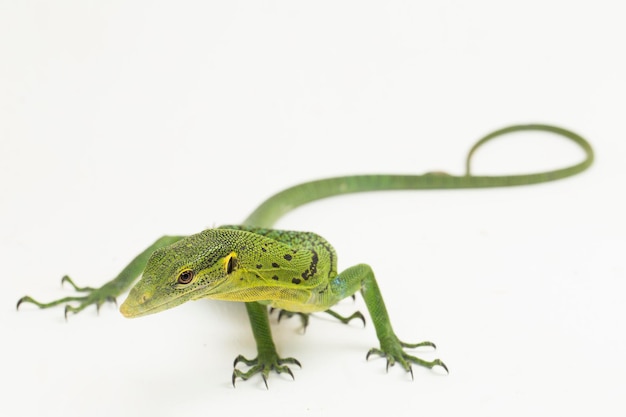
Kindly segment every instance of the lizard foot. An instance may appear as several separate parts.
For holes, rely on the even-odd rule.
[[[406,343],[401,341],[394,335],[393,338],[388,338],[381,342],[381,349],[375,348],[370,349],[366,356],[367,361],[371,355],[377,355],[386,358],[387,362],[386,367],[387,372],[390,366],[394,366],[396,362],[402,365],[405,370],[411,374],[411,378],[414,379],[411,363],[431,369],[437,366],[441,366],[449,374],[447,366],[439,359],[428,361],[424,360],[408,354],[404,350],[404,348],[415,348],[427,346],[428,347],[436,348],[435,344],[429,341],[413,344]]]
[[[240,362],[252,368],[245,372],[235,368],[232,374],[232,383],[234,388],[237,377],[245,381],[254,375],[255,375],[260,373],[267,390],[268,388],[267,379],[271,371],[277,372],[278,374],[285,373],[289,374],[294,380],[295,378],[291,370],[286,364],[294,364],[301,368],[300,362],[294,358],[279,358],[275,351],[274,353],[263,355],[259,354],[259,357],[252,359],[248,359],[241,355],[237,356],[234,362],[233,366],[236,367]]]
[[[83,296],[69,296],[47,303],[43,303],[36,300],[29,296],[25,296],[19,299],[16,306],[18,310],[22,303],[31,303],[43,309],[53,307],[65,303],[64,315],[66,320],[69,311],[75,314],[90,305],[96,305],[97,312],[105,302],[112,302],[116,304],[117,287],[108,283],[97,289],[90,287],[79,287],[73,282],[69,276],[63,276],[61,283],[67,282],[78,292],[88,293]],[[76,307],[68,303],[71,302],[80,302]]]
[[[330,315],[338,320],[344,324],[348,324],[354,319],[360,319],[365,327],[366,321],[362,313],[358,311],[349,316],[343,316],[334,311],[330,309],[322,312]],[[278,322],[280,322],[283,317],[291,318],[296,315],[300,317],[303,327],[303,334],[305,331],[309,324],[309,318],[310,314],[307,313],[293,312],[285,310],[280,310],[278,316]],[[270,309],[270,313],[274,312],[274,308]]]
[[[306,313],[296,312],[292,312],[287,310],[281,309],[278,314],[278,322],[280,322],[281,321],[283,317],[290,318],[294,316],[298,316],[300,317],[303,328],[303,333],[305,333],[307,328],[309,324],[309,315],[311,314]],[[275,310],[274,308],[270,308],[270,315]]]
[[[338,320],[342,323],[344,324],[348,324],[354,319],[358,319],[362,321],[364,327],[366,326],[366,322],[365,318],[361,312],[359,311],[354,312],[352,315],[346,317],[339,314],[334,311],[329,309],[330,310],[325,310],[324,312],[330,315]]]

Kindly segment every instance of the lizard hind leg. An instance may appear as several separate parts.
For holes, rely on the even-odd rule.
[[[328,314],[340,321],[341,323],[345,324],[349,324],[352,320],[357,319],[361,320],[363,324],[364,328],[366,325],[366,320],[362,313],[359,311],[354,312],[354,313],[349,316],[343,316],[336,312],[330,309],[324,311],[324,313]]]
[[[349,324],[352,320],[357,319],[361,320],[364,327],[366,324],[365,318],[361,312],[357,311],[349,316],[343,316],[336,312],[330,309],[323,311],[323,312],[333,317],[339,321],[344,324]],[[294,316],[299,316],[301,320],[303,328],[303,333],[305,332],[309,324],[310,313],[292,312],[287,310],[281,309],[278,314],[278,322],[280,322],[283,317],[290,318]],[[270,315],[276,309],[272,308],[270,310]]]

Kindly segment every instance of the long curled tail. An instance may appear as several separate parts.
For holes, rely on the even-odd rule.
[[[541,183],[560,179],[575,175],[585,170],[592,164],[594,156],[592,147],[586,140],[574,132],[555,126],[540,124],[527,124],[510,126],[490,133],[476,142],[469,152],[466,159],[466,173],[460,176],[432,173],[420,175],[361,175],[336,177],[303,183],[286,189],[270,197],[261,204],[249,215],[243,224],[269,228],[284,214],[302,205],[316,200],[344,194],[370,191],[387,190],[448,189],[469,188],[503,187]],[[519,131],[540,131],[552,133],[562,136],[574,142],[582,148],[586,156],[582,162],[564,168],[536,173],[517,175],[491,176],[476,176],[471,174],[471,160],[476,151],[484,144],[498,137]]]

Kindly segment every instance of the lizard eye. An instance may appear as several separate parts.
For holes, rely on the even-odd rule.
[[[193,280],[194,276],[194,271],[190,270],[184,270],[179,274],[178,279],[178,283],[181,284],[188,284]]]

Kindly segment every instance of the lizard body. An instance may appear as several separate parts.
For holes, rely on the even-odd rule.
[[[573,132],[553,126],[536,124],[511,126],[486,135],[472,147],[468,155],[465,175],[455,176],[442,173],[430,173],[422,175],[365,175],[329,178],[297,185],[276,194],[265,201],[240,225],[222,226],[189,236],[164,236],[139,255],[115,278],[98,289],[77,287],[67,275],[63,280],[88,295],[68,297],[43,304],[28,296],[21,297],[17,305],[27,302],[45,308],[65,303],[65,313],[78,312],[92,304],[99,306],[124,292],[141,276],[119,309],[125,317],[136,317],[169,309],[190,300],[209,298],[241,302],[245,303],[257,346],[258,356],[251,360],[240,355],[236,359],[232,379],[234,386],[236,378],[247,379],[259,372],[265,382],[271,371],[293,375],[288,365],[300,363],[295,358],[280,358],[271,336],[267,306],[278,308],[289,314],[299,314],[306,318],[309,313],[326,311],[345,323],[356,317],[363,319],[359,312],[345,319],[329,309],[337,302],[358,292],[362,294],[381,345],[369,351],[367,356],[376,354],[386,358],[388,367],[397,362],[412,375],[411,363],[427,367],[441,366],[447,371],[446,365],[439,359],[427,361],[408,354],[404,349],[422,346],[435,346],[431,341],[409,344],[401,341],[395,334],[373,271],[367,264],[360,264],[338,272],[336,251],[324,238],[313,233],[271,229],[272,225],[286,212],[311,201],[342,194],[377,190],[477,188],[514,186],[546,182],[574,175],[587,169],[593,162],[593,149],[583,138]],[[470,163],[474,152],[485,143],[499,136],[520,131],[543,131],[563,136],[580,146],[587,156],[582,162],[562,169],[531,174],[500,176],[475,176],[471,174]],[[237,368],[238,362],[251,367],[245,372]],[[77,307],[67,302],[78,301]]]

